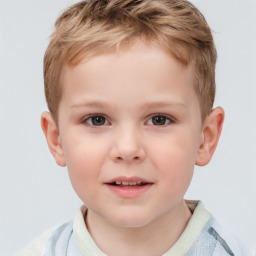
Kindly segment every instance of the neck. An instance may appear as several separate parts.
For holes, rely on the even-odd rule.
[[[178,239],[184,230],[191,216],[191,212],[183,200],[177,206],[164,215],[144,226],[135,228],[119,227],[109,222],[100,216],[89,210],[87,214],[86,221],[87,227],[94,241],[103,252],[110,256],[116,256],[121,255],[125,256],[131,255],[138,256],[136,255],[145,256],[162,255],[172,247]]]

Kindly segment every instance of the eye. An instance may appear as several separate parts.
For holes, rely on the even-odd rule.
[[[164,115],[156,115],[154,116],[147,122],[151,125],[157,125],[161,126],[166,125],[174,121],[171,120],[171,119]]]
[[[109,123],[105,117],[101,115],[94,115],[92,116],[91,116],[85,119],[84,122],[85,123],[89,124],[87,125],[96,126],[101,126],[109,124]]]

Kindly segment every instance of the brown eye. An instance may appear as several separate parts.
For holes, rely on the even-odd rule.
[[[89,117],[86,121],[89,125],[96,126],[101,126],[106,124],[107,122],[106,118],[102,116],[98,115],[93,116]]]
[[[167,121],[168,120],[166,116],[158,115],[153,117],[152,118],[152,124],[155,125],[165,125]]]

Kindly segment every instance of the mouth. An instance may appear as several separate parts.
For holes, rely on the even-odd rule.
[[[133,198],[138,197],[145,193],[146,191],[150,189],[154,183],[138,177],[129,177],[131,178],[125,177],[117,177],[105,183],[110,190],[119,196],[120,196],[124,198]]]

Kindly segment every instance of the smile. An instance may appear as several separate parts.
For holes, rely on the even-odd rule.
[[[110,190],[112,192],[116,195],[123,198],[136,198],[141,196],[152,187],[153,183],[153,182],[148,181],[138,177],[130,177],[132,178],[124,177],[117,177],[105,183],[105,184]]]

